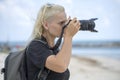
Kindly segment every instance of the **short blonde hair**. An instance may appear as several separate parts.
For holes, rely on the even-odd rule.
[[[42,6],[38,14],[34,27],[33,31],[32,36],[33,39],[38,38],[40,38],[42,34],[44,29],[43,28],[42,22],[45,21],[54,15],[54,14],[65,11],[63,6],[55,4],[46,4]]]

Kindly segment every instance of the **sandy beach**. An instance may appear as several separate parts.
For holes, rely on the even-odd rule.
[[[120,80],[120,60],[107,57],[95,56],[84,57],[82,56],[72,56],[72,57],[69,67],[71,73],[70,80]],[[4,65],[4,61],[7,55],[8,54],[0,53],[0,70]],[[3,75],[0,74],[0,80],[3,80]]]

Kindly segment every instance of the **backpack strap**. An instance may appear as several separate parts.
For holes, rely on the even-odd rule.
[[[47,77],[50,71],[50,70],[43,67],[42,67],[38,73],[37,77],[36,75],[34,79],[35,80],[46,80]],[[46,44],[48,43],[40,39],[35,39],[32,41],[37,41],[42,43],[48,47],[49,49],[50,47]]]

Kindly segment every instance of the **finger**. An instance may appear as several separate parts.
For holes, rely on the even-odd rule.
[[[79,20],[77,20],[79,26],[80,28],[80,24],[81,25]]]
[[[81,24],[79,20],[79,30],[81,28]]]
[[[76,26],[80,26],[80,23],[78,19],[75,24]]]
[[[75,24],[76,28],[80,29],[80,23],[78,19],[77,22]]]
[[[77,22],[77,18],[75,18],[77,17],[73,18],[72,22],[75,22],[73,23]]]

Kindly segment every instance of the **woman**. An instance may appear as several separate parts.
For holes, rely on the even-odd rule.
[[[67,21],[66,14],[64,9],[65,8],[61,6],[56,4],[45,4],[40,10],[38,14],[37,19],[35,23],[35,24],[32,36],[33,36],[33,39],[30,44],[27,53],[27,70],[28,80],[33,80],[38,73],[41,68],[44,67],[50,71],[47,77],[47,80],[69,80],[69,72],[68,67],[70,62],[72,47],[72,39],[75,34],[79,31],[80,25],[79,21],[75,18],[72,19],[72,20],[65,29],[64,32],[63,41],[61,49],[58,51],[56,51],[52,50],[55,44],[54,42],[55,38],[60,36],[61,32],[62,29],[65,24],[65,23],[69,21],[69,18]],[[41,40],[42,42],[39,41],[35,41],[37,40]],[[45,44],[41,43],[44,42]]]

